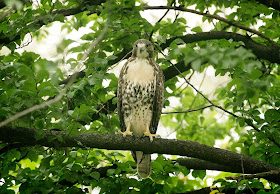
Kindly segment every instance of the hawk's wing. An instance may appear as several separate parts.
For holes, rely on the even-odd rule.
[[[132,59],[131,57],[123,66],[121,70],[118,82],[118,86],[117,95],[118,99],[117,103],[119,119],[121,131],[124,132],[126,131],[126,126],[124,120],[124,112],[122,100],[123,98],[123,94],[124,82],[124,78],[123,78],[127,70],[127,65]]]
[[[157,129],[157,128],[160,118],[162,111],[163,104],[164,100],[164,76],[162,71],[157,63],[153,60],[151,60],[150,63],[153,63],[153,67],[155,68],[156,74],[156,86],[155,93],[153,101],[153,111],[152,118],[150,126],[150,133],[155,134]]]

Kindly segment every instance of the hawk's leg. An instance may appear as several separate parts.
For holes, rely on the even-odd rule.
[[[144,136],[148,136],[149,137],[151,142],[153,141],[153,137],[159,137],[159,135],[157,134],[151,134],[150,131],[149,126],[147,126],[146,129],[145,133],[144,131]]]
[[[124,138],[127,134],[128,135],[133,136],[133,134],[130,130],[131,126],[130,122],[127,127],[125,132],[118,131],[118,133],[123,135]]]

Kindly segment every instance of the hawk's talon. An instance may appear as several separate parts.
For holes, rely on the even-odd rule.
[[[144,136],[148,136],[149,137],[151,142],[153,141],[153,137],[159,137],[159,135],[157,134],[151,134],[150,131],[145,131],[144,134]]]
[[[133,136],[133,133],[131,131],[127,130],[125,132],[119,131],[118,132],[118,133],[123,135],[124,138],[127,134],[128,135]]]

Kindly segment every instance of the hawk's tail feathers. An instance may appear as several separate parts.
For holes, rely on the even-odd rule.
[[[149,154],[142,154],[144,153],[140,151],[136,151],[137,170],[138,173],[140,177],[144,179],[149,177],[149,176],[151,172],[151,155]]]

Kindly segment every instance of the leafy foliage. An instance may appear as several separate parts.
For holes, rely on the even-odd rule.
[[[176,75],[166,81],[165,108],[169,111],[185,111],[212,105],[211,108],[185,113],[163,115],[160,122],[180,139],[194,141],[212,146],[216,145],[218,140],[223,142],[222,147],[266,162],[280,168],[280,74],[279,64],[255,56],[254,51],[246,49],[246,42],[226,38],[204,39],[195,38],[200,32],[206,32],[204,24],[211,26],[210,31],[233,32],[242,35],[249,40],[260,44],[260,48],[278,48],[280,43],[280,23],[279,10],[253,1],[246,1],[184,0],[160,2],[164,5],[174,5],[184,7],[194,7],[198,11],[222,16],[226,19],[261,32],[271,40],[248,33],[244,30],[225,22],[202,16],[194,27],[189,24],[191,19],[181,13],[154,23],[144,16],[146,3],[139,1],[121,0],[101,1],[88,1],[74,0],[66,1],[52,0],[31,1],[11,0],[0,6],[0,52],[9,51],[0,56],[0,121],[6,120],[17,113],[54,98],[61,93],[65,85],[60,83],[77,68],[82,56],[93,40],[98,37],[105,25],[108,25],[108,30],[103,39],[83,63],[85,76],[77,79],[70,87],[61,100],[47,107],[29,113],[9,124],[15,127],[26,127],[38,129],[34,139],[39,140],[44,137],[43,129],[65,130],[70,137],[82,132],[91,133],[116,133],[119,128],[116,106],[117,77],[111,70],[115,68],[115,64],[126,56],[135,41],[141,38],[151,39],[155,44],[157,61],[165,71],[173,71]],[[99,186],[101,193],[181,193],[209,186],[209,180],[217,179],[213,184],[217,183],[223,190],[234,189],[236,193],[241,193],[245,190],[257,188],[261,194],[269,189],[271,193],[279,191],[279,186],[269,181],[256,179],[230,182],[224,179],[227,173],[212,176],[204,170],[189,169],[173,161],[178,156],[172,156],[172,160],[165,156],[159,155],[152,163],[153,171],[149,179],[139,180],[136,175],[135,163],[129,153],[85,148],[49,148],[37,146],[30,146],[19,143],[0,142],[0,193],[14,193],[18,191],[22,193],[85,193]],[[59,24],[62,32],[68,34],[88,28],[78,41],[65,37],[54,49],[58,55],[54,59],[44,58],[35,52],[23,51],[33,40],[39,42],[45,40],[52,24]],[[175,68],[170,69],[171,62],[179,66],[180,62],[185,68],[182,74],[194,82],[193,74],[202,75],[212,68],[216,76],[227,77],[229,81],[216,87],[211,93],[202,95],[198,93],[179,76]],[[190,33],[194,34],[193,39],[186,41],[181,38]],[[63,141],[61,136],[48,139],[52,142]],[[162,50],[163,46],[170,38],[174,40]],[[33,36],[31,42],[25,40],[27,36]],[[179,105],[173,106],[175,98]],[[14,9],[9,13],[9,6]],[[228,115],[225,111],[233,113]]]

